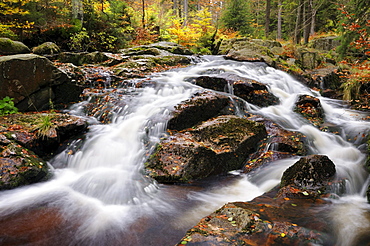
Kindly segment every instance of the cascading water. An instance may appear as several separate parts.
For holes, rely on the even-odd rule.
[[[142,171],[147,155],[165,134],[166,120],[172,108],[201,88],[188,82],[192,78],[205,74],[209,75],[229,72],[264,83],[280,100],[281,104],[262,108],[247,103],[243,106],[250,111],[270,119],[289,130],[298,131],[306,135],[310,143],[310,153],[327,155],[336,165],[338,175],[347,180],[345,195],[337,198],[332,209],[333,233],[337,234],[338,245],[351,245],[356,235],[355,230],[370,228],[370,221],[365,215],[370,209],[365,200],[364,189],[368,176],[363,167],[366,156],[360,151],[364,133],[368,132],[370,124],[362,121],[360,113],[341,108],[340,101],[325,98],[301,84],[285,73],[258,63],[250,63],[226,61],[219,57],[213,57],[211,61],[206,61],[186,69],[153,75],[151,80],[156,81],[156,86],[135,90],[135,95],[115,112],[113,123],[105,125],[92,125],[81,148],[72,156],[64,152],[55,157],[52,161],[55,175],[50,181],[0,193],[0,217],[9,217],[41,206],[56,213],[62,222],[61,233],[63,239],[42,238],[33,242],[40,245],[47,245],[58,240],[58,245],[173,245],[201,218],[227,202],[238,201],[247,201],[266,192],[278,184],[283,172],[298,159],[292,158],[277,161],[272,168],[257,170],[253,176],[232,172],[233,176],[221,180],[207,181],[207,186],[200,181],[197,185],[179,186],[160,185],[145,176]],[[321,131],[310,125],[300,116],[292,111],[298,96],[303,94],[310,95],[319,98],[324,109],[326,120],[342,131],[337,135]],[[113,95],[128,89],[118,89],[111,92]],[[81,104],[77,104],[72,112],[76,113]]]

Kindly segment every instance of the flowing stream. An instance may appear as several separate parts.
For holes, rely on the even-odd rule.
[[[150,152],[165,134],[166,121],[174,106],[201,88],[191,83],[193,78],[203,75],[211,75],[229,72],[264,83],[282,102],[278,105],[262,108],[246,103],[243,108],[272,120],[286,129],[300,132],[306,135],[310,143],[310,154],[325,154],[335,163],[338,175],[346,179],[346,193],[337,196],[330,216],[333,226],[333,233],[337,238],[337,245],[351,245],[357,234],[370,229],[370,206],[366,203],[365,193],[368,183],[368,175],[363,167],[366,159],[365,150],[365,136],[370,128],[370,123],[361,120],[364,115],[344,108],[340,101],[322,97],[283,72],[259,63],[254,63],[227,61],[220,57],[208,57],[205,61],[184,69],[152,75],[150,79],[156,82],[156,86],[139,89],[125,88],[110,90],[112,97],[126,95],[124,106],[116,106],[113,111],[114,117],[111,124],[92,124],[83,143],[76,141],[74,145],[83,145],[71,155],[68,153],[74,146],[56,156],[50,163],[54,168],[54,177],[49,181],[0,193],[0,217],[14,221],[11,226],[21,228],[26,223],[30,224],[27,229],[11,230],[33,239],[32,243],[22,241],[22,237],[12,245],[64,245],[173,245],[178,242],[188,229],[195,225],[200,219],[228,202],[239,201],[248,201],[268,191],[278,184],[283,173],[288,167],[296,162],[297,158],[280,160],[269,168],[258,170],[252,176],[235,171],[222,178],[213,178],[187,185],[161,185],[146,177],[143,172],[144,163]],[[294,104],[301,93],[319,98],[324,109],[326,122],[338,129],[338,134],[323,132],[308,124],[305,119],[293,111]],[[71,113],[82,115],[83,102],[71,108]],[[52,219],[58,226],[52,224],[49,231],[43,227],[47,226]],[[38,225],[37,221],[45,217],[46,225]],[[30,214],[39,214],[43,215],[27,219]],[[0,244],[6,239],[0,237]]]

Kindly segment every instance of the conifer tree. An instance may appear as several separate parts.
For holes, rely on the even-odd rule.
[[[231,30],[240,32],[240,34],[245,35],[246,35],[252,32],[250,24],[251,20],[250,16],[249,15],[250,12],[248,8],[248,2],[244,0],[229,0],[227,3],[226,7],[222,14],[221,19],[221,24],[227,29],[231,29]]]

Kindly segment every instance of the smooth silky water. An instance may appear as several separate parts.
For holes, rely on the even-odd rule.
[[[174,106],[202,88],[191,83],[195,77],[203,75],[214,75],[227,72],[258,81],[267,85],[270,91],[280,99],[280,104],[263,108],[246,103],[240,111],[247,110],[272,120],[286,129],[300,132],[308,137],[310,154],[325,154],[335,163],[338,176],[346,179],[346,193],[336,196],[331,206],[332,231],[338,245],[351,245],[359,234],[366,233],[370,227],[369,213],[370,207],[366,202],[365,193],[368,182],[368,175],[364,168],[366,156],[361,150],[366,149],[364,139],[370,127],[368,122],[361,121],[362,113],[349,110],[343,107],[340,101],[322,97],[316,92],[303,85],[284,72],[272,68],[260,63],[237,62],[224,60],[220,57],[208,57],[209,59],[189,68],[152,75],[150,79],[156,82],[156,86],[133,90],[129,88],[111,90],[111,97],[118,93],[129,94],[130,99],[125,102],[124,106],[117,106],[113,112],[114,116],[111,125],[92,124],[82,145],[72,156],[66,150],[51,160],[50,165],[54,167],[54,177],[49,181],[0,193],[0,217],[14,219],[20,213],[42,208],[57,214],[61,222],[60,231],[47,237],[42,237],[31,244],[48,245],[51,241],[58,245],[173,245],[178,242],[188,229],[195,225],[200,219],[228,202],[241,201],[249,201],[278,185],[283,172],[299,159],[293,158],[276,161],[274,165],[254,171],[252,176],[235,171],[224,177],[211,178],[207,180],[185,185],[161,185],[147,177],[143,171],[144,163],[155,146],[165,134],[167,121]],[[320,99],[325,112],[325,121],[338,128],[339,134],[323,132],[308,124],[306,120],[292,110],[296,101],[301,94],[311,95]],[[72,107],[70,112],[84,117],[82,113],[83,102]],[[32,232],[36,234],[45,233],[34,228]],[[25,244],[20,241],[14,241],[14,245]],[[63,238],[57,237],[52,237],[58,233]]]

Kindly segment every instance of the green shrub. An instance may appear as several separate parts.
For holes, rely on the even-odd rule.
[[[9,114],[13,114],[18,112],[18,110],[14,105],[13,98],[6,96],[6,97],[0,100],[0,116],[8,115]]]

